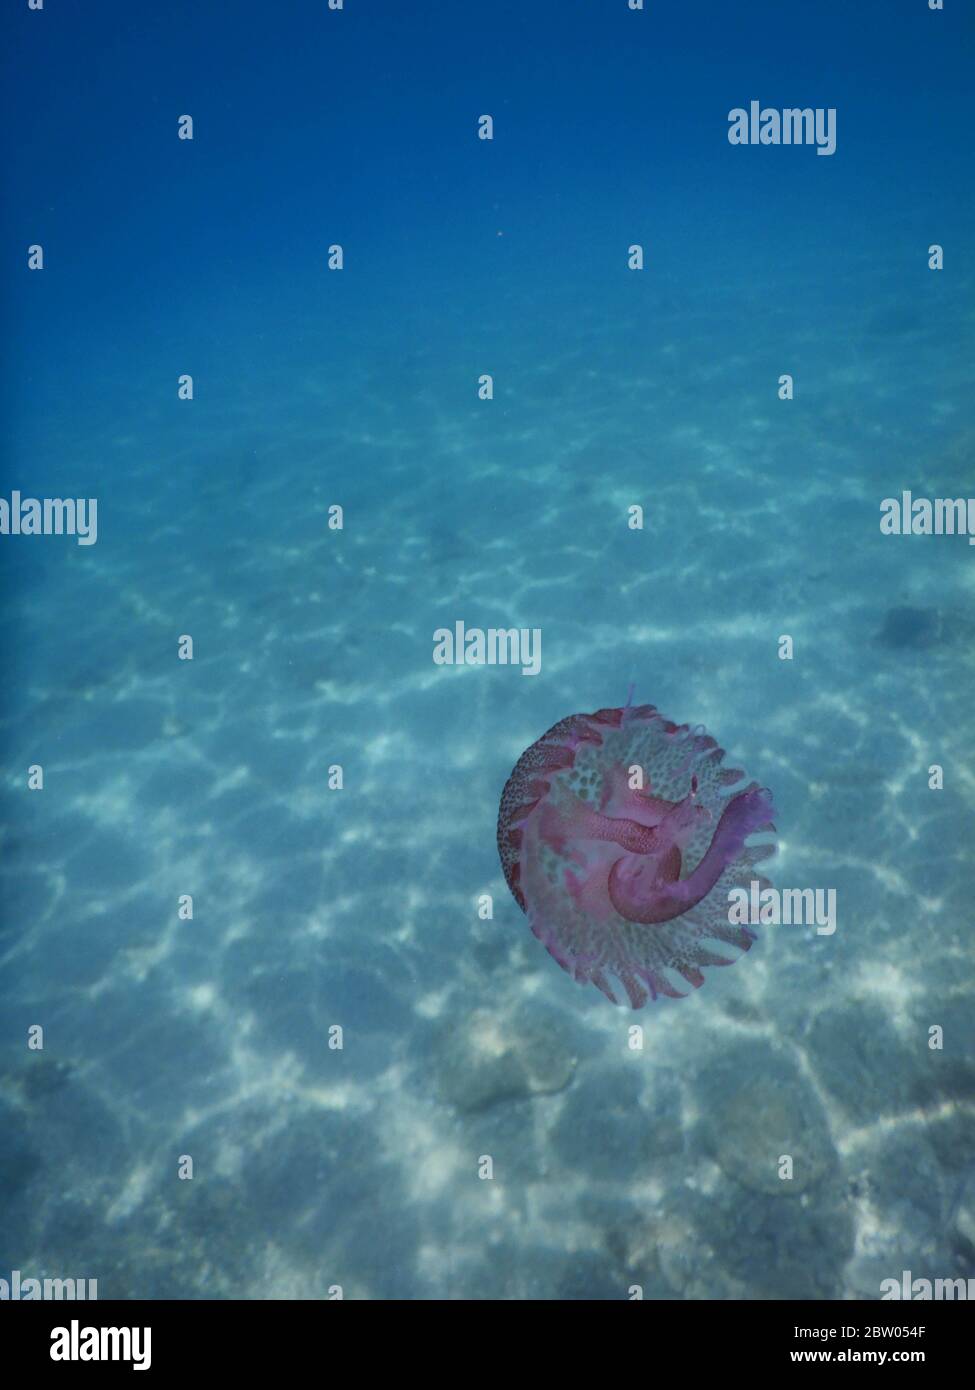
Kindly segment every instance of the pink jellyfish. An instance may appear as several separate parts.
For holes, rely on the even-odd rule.
[[[701,966],[730,965],[733,960],[703,944],[707,939],[748,951],[756,934],[748,927],[729,922],[729,889],[769,884],[753,867],[776,851],[774,844],[747,845],[750,834],[774,830],[772,794],[754,782],[729,792],[745,773],[721,767],[724,751],[703,729],[670,723],[651,706],[627,706],[565,717],[523,753],[503,788],[496,837],[507,884],[545,948],[578,982],[594,984],[616,1004],[609,976],[618,978],[633,1009],[658,996],[684,997],[665,972],[674,972],[696,989],[704,982]]]

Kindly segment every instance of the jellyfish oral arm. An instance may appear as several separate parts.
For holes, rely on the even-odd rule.
[[[673,855],[631,853],[622,856],[613,864],[608,877],[609,896],[615,910],[629,922],[651,925],[669,921],[692,908],[710,892],[727,866],[743,849],[748,835],[770,827],[774,812],[770,792],[756,788],[740,793],[725,806],[708,850],[692,874],[684,880],[669,877],[673,872]]]
[[[696,802],[697,786],[695,777],[690,793],[678,803],[626,791],[618,800],[633,816],[606,814],[603,810],[597,811],[579,798],[570,798],[557,807],[548,803],[543,806],[540,830],[543,839],[554,848],[561,850],[567,840],[613,842],[632,854],[660,856],[676,845],[681,850],[695,828],[699,818],[709,819],[711,814]]]

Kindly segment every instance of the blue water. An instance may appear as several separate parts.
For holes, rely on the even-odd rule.
[[[964,536],[882,536],[881,499],[975,495],[970,77],[974,21],[960,3],[932,13],[921,0],[652,3],[640,14],[620,0],[400,1],[172,2],[158,8],[105,0],[96,7],[10,7],[3,20],[2,495],[98,498],[97,544],[62,536],[1,536],[3,663],[0,744],[0,1275],[90,1278],[104,1297],[630,1298],[877,1298],[886,1277],[975,1278],[975,978],[972,943],[975,554]],[[671,719],[704,725],[779,805],[776,885],[837,890],[837,931],[769,927],[748,955],[685,998],[630,1012],[571,980],[534,940],[500,873],[494,831],[500,792],[519,753],[564,715],[625,704],[629,685]],[[542,670],[433,664],[433,632],[456,623],[542,630]],[[836,109],[837,148],[730,145],[728,112],[750,103]]]

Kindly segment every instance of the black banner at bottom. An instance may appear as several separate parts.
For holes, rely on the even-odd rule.
[[[512,1337],[523,1333],[545,1364],[547,1378],[566,1360],[568,1370],[578,1372],[582,1346],[591,1349],[607,1338],[619,1338],[624,1361],[633,1335],[673,1357],[691,1357],[697,1373],[712,1367],[726,1371],[761,1369],[782,1373],[799,1366],[870,1365],[950,1369],[960,1361],[972,1333],[968,1301],[800,1302],[696,1303],[688,1302],[566,1303],[395,1303],[334,1300],[330,1302],[0,1302],[0,1349],[5,1365],[17,1364],[20,1373],[61,1367],[66,1381],[81,1368],[170,1376],[183,1372],[238,1371],[249,1376],[296,1363],[327,1370],[342,1353],[367,1358],[371,1375],[381,1369],[384,1352],[394,1373],[422,1373],[454,1346],[447,1359],[459,1373],[456,1339],[477,1338],[474,1365],[483,1374],[496,1361],[499,1374],[511,1375]]]

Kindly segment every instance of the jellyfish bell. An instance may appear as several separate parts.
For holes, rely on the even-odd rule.
[[[682,997],[675,975],[696,989],[705,981],[701,967],[732,964],[727,947],[747,952],[755,936],[750,927],[729,922],[729,892],[756,881],[755,865],[776,852],[772,843],[749,844],[750,836],[774,830],[772,793],[754,783],[744,784],[744,772],[723,767],[724,751],[706,731],[665,720],[652,705],[634,706],[574,715],[560,721],[522,754],[503,790],[498,821],[498,848],[507,884],[538,938],[576,981],[593,984],[616,1004],[615,980],[634,1009],[661,995]],[[641,768],[640,786],[631,786],[630,769]]]

